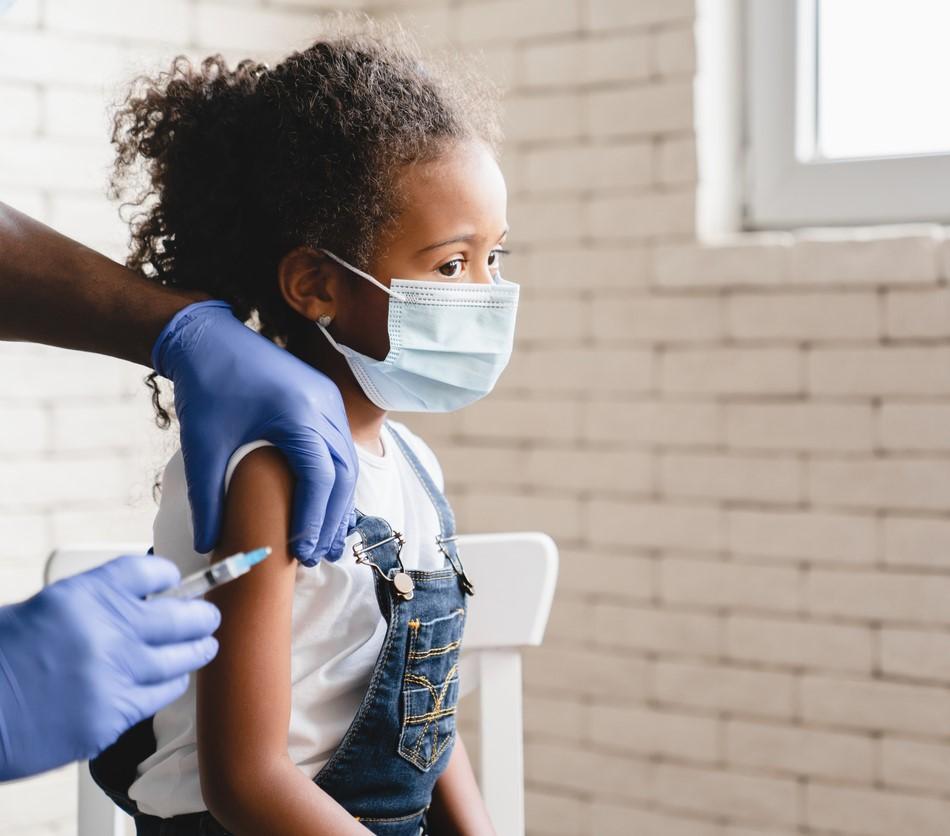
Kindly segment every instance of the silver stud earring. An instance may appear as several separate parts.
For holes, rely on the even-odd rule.
[[[329,326],[332,321],[332,317],[328,314],[323,314],[318,317],[317,322],[319,325],[325,328]]]

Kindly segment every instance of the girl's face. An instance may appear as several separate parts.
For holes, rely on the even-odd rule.
[[[507,194],[504,178],[490,150],[482,143],[474,141],[458,145],[434,161],[408,166],[398,180],[403,208],[402,214],[382,238],[377,249],[379,254],[367,268],[367,272],[389,287],[392,278],[453,283],[488,283],[499,274],[504,243],[507,233]],[[390,348],[387,328],[389,295],[356,274],[350,273],[333,305],[331,332],[336,340],[376,359],[384,359]]]

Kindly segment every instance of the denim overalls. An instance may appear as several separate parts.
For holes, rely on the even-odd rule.
[[[381,518],[357,514],[356,528],[361,540],[354,548],[356,560],[374,574],[376,597],[388,626],[366,693],[341,742],[313,780],[373,833],[388,836],[424,836],[429,833],[426,818],[435,782],[448,764],[455,738],[455,717],[459,693],[458,661],[467,607],[466,596],[475,592],[461,564],[456,546],[454,517],[449,504],[411,449],[390,424],[388,428],[435,506],[441,528],[437,543],[445,557],[443,568],[433,571],[403,570],[399,554],[404,537]],[[126,792],[134,779],[137,764],[156,749],[149,717],[89,764],[94,779],[118,805],[136,818],[137,836],[227,836],[228,832],[206,811],[164,819],[141,813]]]

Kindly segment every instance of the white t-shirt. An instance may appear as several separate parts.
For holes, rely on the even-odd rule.
[[[297,566],[292,619],[292,703],[288,741],[288,756],[309,777],[314,777],[340,743],[364,696],[387,629],[376,598],[372,566],[356,563],[351,548],[359,538],[355,531],[348,538],[340,561],[321,560],[315,567]],[[428,570],[443,568],[444,558],[434,542],[439,530],[436,510],[386,426],[380,436],[385,453],[379,457],[357,446],[359,470],[354,503],[363,513],[384,518],[407,539],[400,555],[405,568]],[[196,688],[194,675],[185,694],[154,716],[157,751],[141,763],[129,793],[142,812],[162,817],[207,810],[200,791],[196,738]],[[181,451],[174,454],[164,469],[160,506],[154,524],[154,551],[176,562],[184,576],[206,566],[210,555],[193,551],[193,532]],[[402,424],[392,422],[442,490],[443,474],[432,450]],[[249,452],[269,442],[257,441],[240,447],[232,456],[226,472],[226,488],[237,463]]]

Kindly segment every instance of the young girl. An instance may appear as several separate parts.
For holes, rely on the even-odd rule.
[[[134,761],[130,787],[112,795],[136,814],[138,834],[492,834],[492,829],[454,720],[460,685],[458,662],[471,580],[464,574],[438,462],[422,440],[387,416],[387,410],[449,411],[490,392],[511,351],[518,288],[499,276],[506,229],[506,188],[496,160],[498,133],[493,97],[476,78],[448,81],[424,64],[404,33],[363,23],[360,30],[322,39],[271,68],[245,60],[230,71],[219,55],[205,60],[197,71],[183,59],[127,102],[116,121],[119,184],[140,157],[147,160],[150,207],[133,228],[133,254],[127,263],[165,283],[202,290],[229,303],[240,318],[258,317],[261,332],[330,377],[339,387],[359,457],[355,525],[341,559],[304,568],[287,553],[295,481],[280,451],[256,440],[237,449],[228,466],[222,539],[211,555],[193,553],[191,520],[180,451],[165,468],[154,548],[188,572],[236,552],[270,544],[275,552],[249,575],[210,594],[223,613],[219,654],[178,701],[154,716],[155,751]]]

